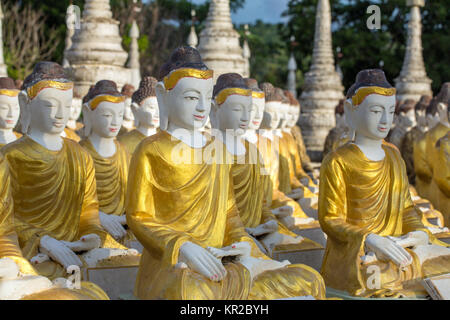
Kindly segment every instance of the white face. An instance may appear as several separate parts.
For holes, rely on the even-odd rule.
[[[356,134],[359,134],[371,139],[376,140],[387,138],[388,133],[392,126],[395,110],[395,96],[386,96],[375,94],[371,94],[365,98],[363,102],[354,110],[352,110],[352,122],[354,125]]]
[[[404,127],[410,127],[415,126],[416,122],[416,119],[414,109],[412,109],[405,113],[403,112],[400,113],[399,118],[399,123]]]
[[[69,119],[72,105],[73,90],[61,90],[53,88],[46,88],[41,91],[38,94],[28,105],[28,110],[30,113],[30,128],[38,130],[45,133],[49,133],[60,134],[64,129]]]
[[[17,123],[20,113],[20,109],[18,99],[18,97],[12,97],[4,95],[0,95],[0,129],[13,129]]]
[[[281,120],[278,127],[281,128],[286,128],[290,120],[290,116],[289,111],[290,106],[289,104],[281,103],[279,109]]]
[[[295,126],[298,120],[300,113],[300,109],[298,106],[294,106],[290,105],[288,114],[289,120],[287,124],[288,127],[291,128]]]
[[[440,121],[438,112],[435,115],[429,114],[426,115],[427,123],[429,129],[431,129],[435,127],[439,122]]]
[[[77,98],[73,98],[72,103],[71,113],[69,119],[75,121],[80,117],[82,106],[82,99]]]
[[[134,116],[132,111],[131,108],[132,99],[130,98],[126,98],[125,103],[125,108],[124,117],[123,117],[125,121],[134,121]]]
[[[265,106],[265,99],[263,98],[252,98],[252,106],[250,115],[250,119],[248,128],[252,130],[258,130],[260,126],[263,119],[264,112]]]
[[[247,129],[249,124],[250,116],[252,105],[252,96],[231,95],[230,94],[222,105],[215,107],[217,108],[214,112],[214,116],[219,130],[223,131],[228,130],[233,130],[234,135],[240,135],[244,134]]]
[[[125,106],[124,102],[115,103],[104,101],[98,105],[96,109],[88,113],[89,120],[92,128],[92,132],[103,138],[112,138],[117,136],[121,127],[123,122]]]
[[[265,113],[264,111],[265,116],[269,119],[270,127],[271,130],[277,129],[281,119],[279,110],[280,108],[281,102],[277,101],[269,101],[271,102],[266,102],[265,107]]]
[[[180,128],[191,130],[201,129],[206,123],[211,107],[214,79],[201,79],[185,77],[178,81],[177,85],[171,91],[163,90],[157,91],[160,114],[167,113],[168,122],[173,124]]]
[[[345,116],[338,113],[335,114],[336,122],[336,127],[339,128],[343,128],[347,125],[346,124]]]
[[[138,106],[133,110],[134,114],[138,121],[140,125],[147,127],[155,127],[155,128],[159,127],[160,122],[158,102],[156,97],[149,97],[142,101],[141,106]]]
[[[418,110],[415,112],[415,116],[417,123],[418,126],[424,128],[427,126],[427,120],[425,110]]]

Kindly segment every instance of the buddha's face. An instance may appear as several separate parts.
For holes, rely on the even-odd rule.
[[[42,132],[52,134],[60,134],[64,129],[68,121],[71,112],[72,104],[73,90],[61,90],[53,88],[46,88],[38,93],[38,95],[27,104],[26,109],[29,114],[29,126],[32,130],[36,129]]]
[[[124,103],[125,103],[125,110],[124,115],[123,117],[125,121],[134,121],[134,119],[135,119],[132,111],[131,108],[132,99],[127,97]]]
[[[294,127],[296,124],[298,120],[300,112],[300,108],[298,106],[290,105],[288,115],[289,113],[289,120],[287,126],[290,128]]]
[[[82,106],[82,99],[77,98],[73,98],[72,102],[72,106],[70,115],[69,119],[75,121],[80,117]]]
[[[447,104],[445,103],[440,102],[437,107],[439,118],[447,122],[448,120],[449,122],[450,116],[449,109]]]
[[[103,101],[93,110],[88,113],[88,115],[92,130],[92,132],[103,138],[112,138],[117,136],[121,127],[123,122],[125,106],[124,102],[116,103],[105,101]]]
[[[235,135],[242,135],[248,128],[250,119],[250,115],[252,106],[252,96],[231,95],[228,96],[223,104],[219,106],[215,105],[213,112],[214,118],[219,130],[223,131],[228,130]]]
[[[0,129],[13,129],[17,123],[20,113],[19,101],[17,97],[12,97],[5,95],[0,95]]]
[[[160,109],[162,129],[165,129],[164,121],[168,121],[169,125],[172,124],[180,128],[191,130],[198,130],[205,126],[211,108],[211,104],[213,91],[213,79],[199,79],[190,77],[186,77],[179,80],[176,86],[171,90],[165,90],[163,83],[158,83],[157,88],[157,96]]]
[[[279,111],[280,106],[281,102],[275,101],[269,101],[271,102],[266,102],[265,105],[264,117],[267,118],[267,124],[268,122],[271,130],[277,129],[281,119]]]
[[[265,99],[263,98],[254,98],[253,96],[252,101],[252,105],[251,109],[249,125],[248,128],[252,130],[256,130],[259,129],[263,119],[265,106]]]
[[[286,128],[288,123],[289,123],[290,118],[289,109],[290,105],[289,104],[281,103],[279,107],[280,118],[281,118],[278,128]]]
[[[422,128],[428,127],[427,126],[427,120],[425,112],[425,110],[418,110],[416,111],[415,112],[415,116],[417,123],[418,126]]]
[[[375,94],[369,94],[361,104],[354,109],[352,109],[352,122],[354,126],[356,134],[362,135],[370,139],[377,140],[386,138],[390,129],[391,129],[393,121],[395,109],[395,95],[391,96],[387,96]]]
[[[399,117],[399,124],[405,128],[411,127],[415,125],[416,123],[416,119],[414,109],[412,109],[406,112],[400,112]]]
[[[435,127],[439,122],[439,114],[437,113],[435,114],[428,114],[426,115],[427,123],[428,128],[431,129]]]
[[[338,113],[335,114],[336,123],[336,127],[339,128],[344,128],[346,126],[346,122],[345,117],[342,113],[342,115]]]
[[[160,122],[158,102],[156,97],[149,97],[143,100],[139,106],[133,102],[132,109],[135,117],[138,121],[139,125],[147,127],[155,127],[155,128],[159,127]]]

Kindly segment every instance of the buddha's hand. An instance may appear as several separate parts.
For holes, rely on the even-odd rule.
[[[304,193],[303,189],[299,188],[293,190],[291,190],[293,191],[289,194],[287,196],[292,199],[297,200],[303,198],[304,194]]]
[[[278,219],[281,218],[285,217],[290,216],[293,214],[294,210],[291,206],[284,206],[273,209],[271,211]]]
[[[307,225],[312,223],[316,220],[313,218],[309,218],[311,217],[306,218],[302,218],[294,217],[295,221],[295,225],[297,226],[302,225]]]
[[[319,190],[319,188],[314,186],[308,186],[308,188],[312,193],[317,194],[318,194]]]
[[[19,277],[20,270],[19,267],[13,259],[9,258],[1,258],[0,261],[0,280],[10,280],[15,279]]]
[[[414,232],[410,232],[403,236],[396,238],[392,238],[393,241],[398,245],[404,248],[412,247],[412,248],[416,247],[420,245],[428,245],[429,243],[429,238],[427,233],[423,231],[412,231]]]
[[[121,239],[125,237],[127,233],[125,229],[122,225],[120,219],[118,219],[118,216],[112,215],[107,214],[101,211],[99,211],[99,216],[101,224],[106,231],[116,240]]]
[[[308,186],[310,181],[308,177],[302,177],[301,179],[300,177],[300,181],[304,186]]]
[[[255,237],[271,233],[278,231],[278,224],[275,220],[271,220],[254,228],[246,228],[247,233]]]
[[[127,224],[126,215],[127,214],[123,214],[119,216],[115,216],[117,221],[122,225],[122,226]]]
[[[43,263],[43,262],[50,261],[50,257],[47,255],[43,253],[38,253],[38,254],[30,259],[31,264],[35,265]]]
[[[101,240],[99,236],[96,234],[89,234],[81,237],[79,241],[70,242],[62,241],[63,243],[73,251],[76,252],[88,251],[93,249],[100,248],[101,244]]]
[[[374,252],[378,259],[384,261],[389,260],[396,264],[397,266],[401,267],[405,267],[411,264],[413,260],[411,255],[402,247],[392,240],[386,237],[383,237],[376,234],[369,234],[366,238],[365,245],[367,250]]]
[[[225,278],[226,274],[226,270],[223,265],[221,261],[207,250],[196,244],[188,241],[184,242],[179,249],[179,257],[178,262],[184,263],[191,269],[197,272],[206,277],[212,281],[220,281]]]
[[[40,240],[40,248],[39,246],[40,251],[48,256],[53,260],[59,263],[67,270],[68,267],[74,265],[81,267],[82,263],[78,257],[69,247],[65,245],[63,241],[57,240],[45,234]]]
[[[312,196],[314,197],[307,198],[303,198],[299,199],[298,203],[299,203],[301,207],[305,210],[305,209],[309,209],[314,206],[318,204],[318,197],[316,196]]]
[[[221,248],[207,247],[207,250],[214,256],[219,259],[221,259],[224,257],[230,256],[241,257],[250,256],[251,254],[251,247],[250,243],[244,241],[242,242],[237,242],[232,244],[232,245]]]

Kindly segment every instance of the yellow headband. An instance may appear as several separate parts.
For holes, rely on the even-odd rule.
[[[11,89],[0,89],[0,95],[5,95],[11,97],[17,97],[20,91],[21,90]]]
[[[163,79],[164,84],[166,90],[172,90],[177,84],[179,80],[185,77],[189,77],[206,80],[212,78],[213,76],[213,70],[201,70],[189,68],[181,68],[183,69],[178,69],[173,71]]]
[[[88,103],[91,109],[91,110],[95,110],[101,102],[105,102],[120,103],[125,101],[126,97],[124,96],[118,96],[104,95],[100,95],[94,98]]]
[[[352,96],[352,102],[355,107],[362,103],[367,96],[371,94],[377,94],[387,96],[391,96],[396,94],[396,89],[394,88],[384,88],[375,86],[372,86],[368,87],[363,87],[358,89],[356,93]]]
[[[69,82],[65,83],[52,80],[42,80],[27,89],[27,94],[30,99],[34,99],[40,91],[41,91],[46,88],[53,88],[61,90],[68,90],[72,89],[74,85],[73,82]]]
[[[265,94],[264,92],[260,92],[252,91],[252,96],[253,98],[257,98],[264,99],[265,98]]]
[[[216,96],[215,100],[219,105],[223,104],[230,95],[231,95],[252,96],[252,92],[250,89],[234,88],[227,88],[223,90]]]

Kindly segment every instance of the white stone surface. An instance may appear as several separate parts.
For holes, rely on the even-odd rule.
[[[294,96],[295,97],[297,97],[296,81],[296,77],[297,65],[293,52],[292,51],[288,62],[288,73],[287,86],[287,90],[291,92]]]
[[[136,88],[138,88],[141,80],[139,53],[138,41],[139,35],[139,29],[135,20],[133,20],[132,26],[130,30],[130,34],[129,35],[131,39],[129,58],[127,66],[130,70],[130,83]]]
[[[120,89],[125,84],[130,82],[130,70],[124,67],[128,57],[128,55],[122,47],[122,41],[119,31],[119,22],[113,19],[111,10],[109,0],[86,0],[81,21],[81,28],[76,31],[72,39],[72,46],[67,52],[66,56],[70,64],[75,82],[74,94],[80,96],[87,94],[89,87],[98,81],[103,79],[115,81]]]
[[[338,74],[335,70],[334,59],[332,48],[331,27],[331,16],[329,0],[319,0],[317,7],[314,42],[313,59],[309,72],[305,73],[305,81],[300,99],[302,110],[302,114],[299,121],[307,150],[310,156],[313,161],[320,161],[321,159],[325,140],[328,133],[335,125],[335,118],[334,111],[340,99],[344,98],[343,93],[344,89]]]

